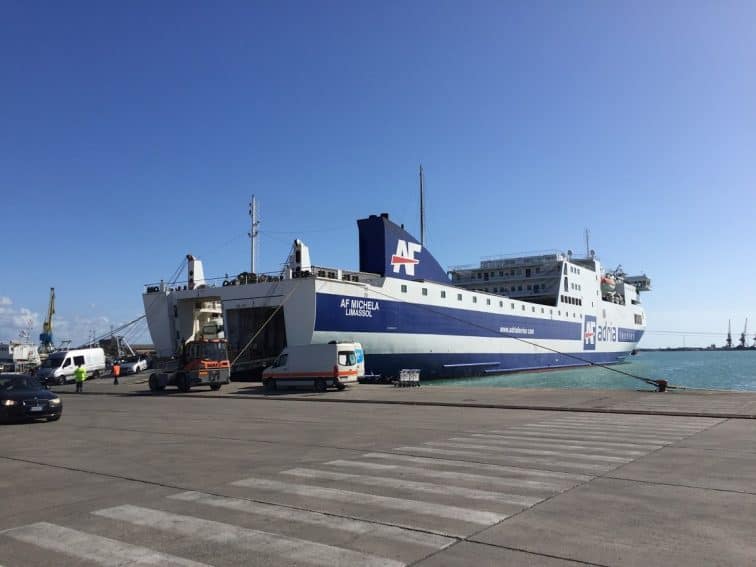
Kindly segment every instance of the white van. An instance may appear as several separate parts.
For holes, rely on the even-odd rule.
[[[52,352],[39,368],[37,375],[40,380],[48,384],[63,384],[74,381],[74,371],[80,363],[83,363],[89,377],[97,378],[106,370],[105,355],[102,348],[89,348]]]
[[[263,385],[269,390],[274,390],[281,386],[311,386],[317,391],[325,391],[327,387],[332,386],[342,391],[349,384],[357,383],[359,377],[365,374],[364,352],[360,343],[333,341],[327,344],[318,344],[291,346],[284,349],[271,366],[264,370],[262,376]]]

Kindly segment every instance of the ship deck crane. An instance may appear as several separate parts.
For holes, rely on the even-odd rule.
[[[54,288],[50,288],[50,293],[47,316],[43,324],[43,328],[42,332],[39,336],[40,343],[40,350],[48,353],[54,351],[53,334],[53,317],[55,313],[55,293]]]

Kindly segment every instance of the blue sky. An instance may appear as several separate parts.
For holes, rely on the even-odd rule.
[[[651,276],[655,291],[644,296],[650,328],[641,346],[722,343],[729,318],[738,334],[747,315],[756,331],[754,188],[756,184],[756,4],[751,2],[445,1],[379,2],[345,1],[257,2],[15,2],[0,3],[0,184],[3,254],[0,288],[0,339],[12,338],[30,320],[36,337],[46,310],[49,287],[57,288],[56,336],[80,341],[140,315],[143,284],[169,278],[187,252],[202,258],[209,276],[249,270],[247,202],[255,193],[261,210],[259,270],[276,271],[297,236],[309,244],[315,264],[357,268],[356,219],[384,211],[418,233],[417,166],[422,161],[427,176],[427,245],[443,266],[477,263],[482,256],[556,249],[584,250],[584,228],[604,264]]]

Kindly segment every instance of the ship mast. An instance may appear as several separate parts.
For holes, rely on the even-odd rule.
[[[420,198],[420,244],[424,247],[425,224],[424,211],[424,177],[422,164],[420,164],[419,169],[419,176]]]
[[[258,232],[259,221],[257,217],[258,211],[254,194],[249,205],[249,213],[251,220],[251,229],[248,235],[251,240],[250,256],[251,266],[251,273],[256,274],[256,253]]]

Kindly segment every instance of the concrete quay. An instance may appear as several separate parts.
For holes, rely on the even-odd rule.
[[[73,386],[56,387],[63,399],[64,413],[60,422],[0,425],[0,483],[4,489],[4,512],[0,517],[0,566],[38,565],[443,565],[750,565],[756,554],[756,394],[683,391],[665,392],[424,387],[398,388],[382,385],[358,385],[343,392],[294,390],[266,394],[258,383],[237,382],[215,392],[149,394],[144,374],[123,379],[117,387],[106,379],[86,382],[84,395],[73,394]]]

